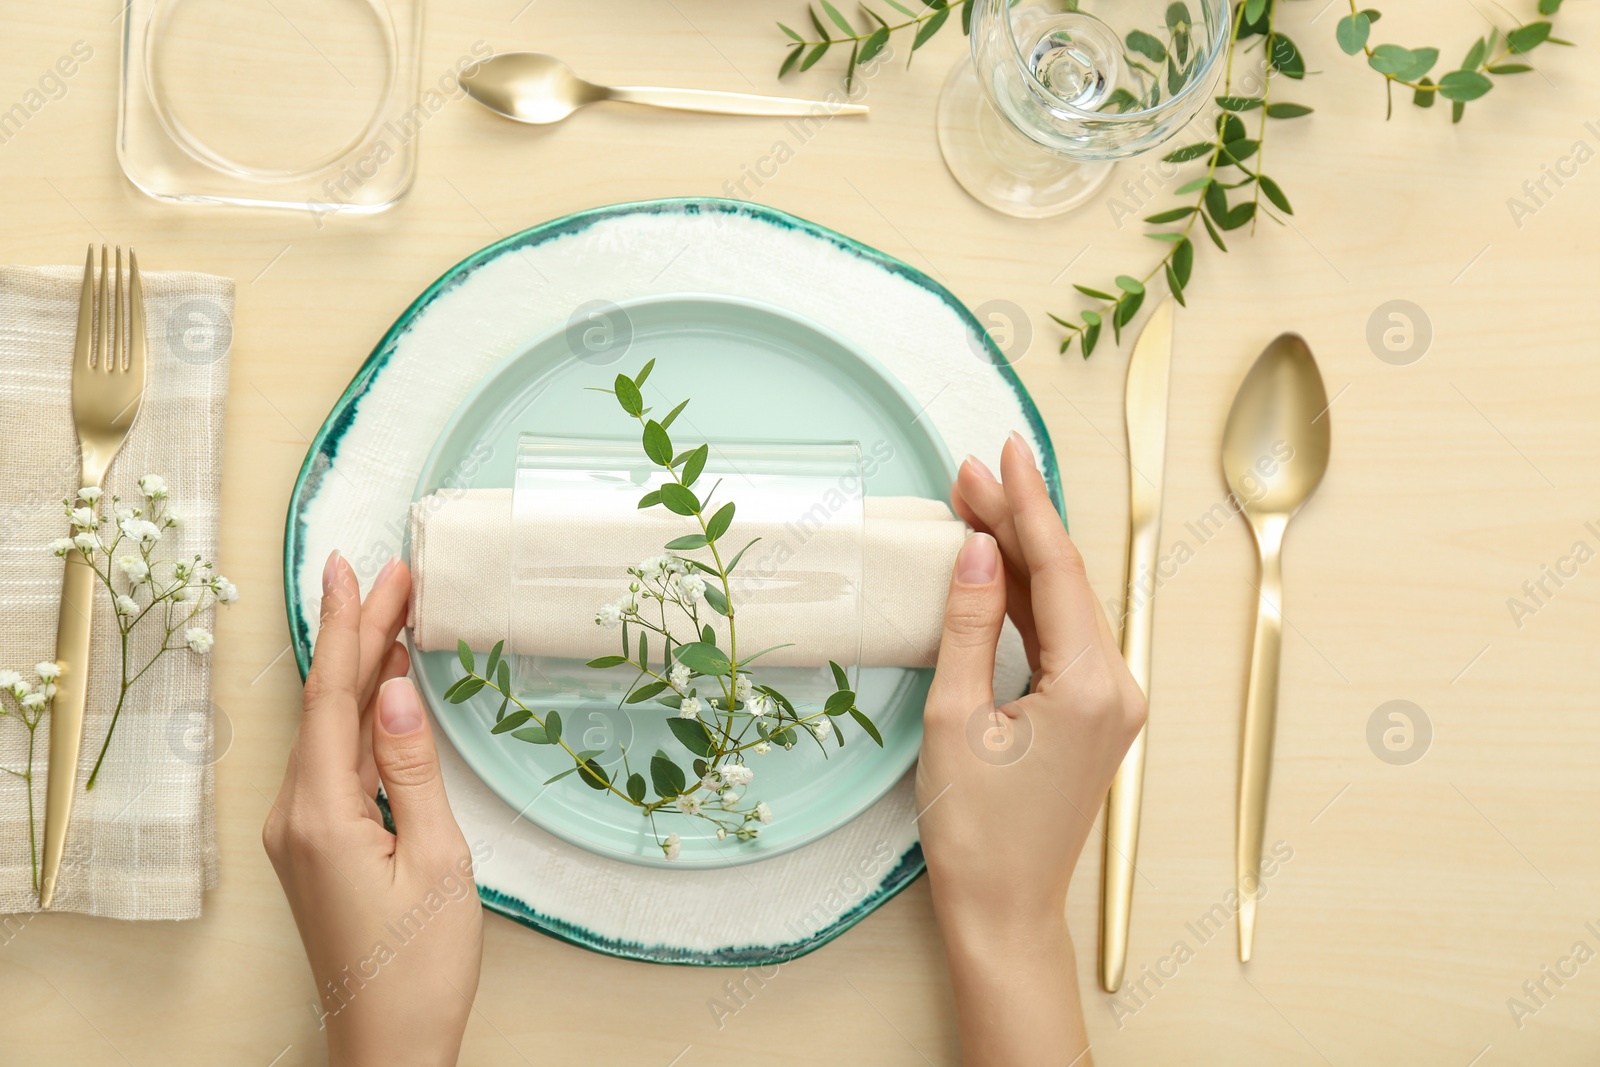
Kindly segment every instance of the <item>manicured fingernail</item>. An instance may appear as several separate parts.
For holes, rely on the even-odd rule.
[[[993,581],[997,572],[998,556],[996,542],[989,534],[975,533],[968,537],[961,549],[956,562],[957,584],[979,586],[986,585]]]
[[[409,680],[405,678],[394,678],[384,683],[379,692],[379,715],[385,731],[392,736],[402,736],[414,732],[422,726],[423,711],[416,692]]]
[[[393,571],[400,560],[398,556],[394,556],[389,559],[381,569],[375,579],[374,585],[381,585]]]
[[[334,581],[338,568],[339,553],[336,548],[329,556],[325,564],[322,580],[323,589],[325,594],[332,589]]]
[[[974,455],[969,455],[965,461],[975,472],[991,482],[998,481],[991,470]]]
[[[1035,462],[1034,453],[1024,438],[1018,432],[1014,431],[1010,434],[1009,439],[1031,463]]]

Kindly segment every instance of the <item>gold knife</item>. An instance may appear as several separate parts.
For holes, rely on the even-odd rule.
[[[1174,309],[1170,296],[1154,310],[1135,346],[1129,365],[1125,393],[1130,489],[1130,520],[1121,647],[1133,677],[1149,699],[1152,658],[1153,602],[1159,540]],[[1145,760],[1146,730],[1141,730],[1129,749],[1107,795],[1101,889],[1100,982],[1106,992],[1116,993],[1122,984],[1126,966]]]
[[[102,246],[97,295],[92,244],[86,260],[72,368],[71,397],[75,428],[81,451],[81,487],[99,487],[140,410],[147,369],[144,308],[141,278],[133,250],[129,249],[129,282],[125,304],[121,247],[117,249],[114,271],[106,247]],[[55,895],[77,783],[78,760],[84,724],[96,578],[88,562],[75,550],[67,553],[59,611],[56,659],[61,672],[50,712],[49,750],[39,907],[51,908]]]

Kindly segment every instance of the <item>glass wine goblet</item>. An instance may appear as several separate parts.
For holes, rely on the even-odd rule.
[[[1209,100],[1223,68],[1231,26],[1228,0],[971,0],[970,54],[950,74],[940,95],[937,126],[941,150],[950,172],[973,197],[996,211],[1019,217],[1040,218],[1061,214],[1087,201],[1107,182],[1114,162],[1155,148],[1187,124]]]

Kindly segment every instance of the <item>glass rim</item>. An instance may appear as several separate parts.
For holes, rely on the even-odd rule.
[[[1004,5],[1006,13],[1004,20],[1006,34],[1012,52],[1029,86],[1046,100],[1050,109],[1062,111],[1076,120],[1095,120],[1112,123],[1120,123],[1172,112],[1172,106],[1196,91],[1202,84],[1213,81],[1212,72],[1231,32],[1234,18],[1230,0],[1215,0],[1221,7],[1222,18],[1218,20],[1217,31],[1208,55],[1206,77],[1196,79],[1163,102],[1155,106],[1138,110],[1111,114],[1081,109],[1065,101],[1039,80],[1025,61],[1015,35],[1015,27],[1009,15],[1010,0],[990,0]],[[1202,5],[1213,0],[1195,0]]]

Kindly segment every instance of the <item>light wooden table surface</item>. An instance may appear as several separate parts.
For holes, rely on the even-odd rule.
[[[1317,75],[1284,92],[1318,112],[1272,129],[1270,168],[1298,209],[1291,226],[1234,238],[1231,256],[1204,249],[1177,331],[1163,551],[1185,556],[1158,595],[1151,749],[1130,972],[1166,975],[1139,1000],[1103,996],[1093,982],[1098,847],[1085,854],[1070,904],[1096,1061],[1115,1064],[1569,1066],[1600,1063],[1600,705],[1600,563],[1586,562],[1519,624],[1507,602],[1576,549],[1600,550],[1600,358],[1599,163],[1560,163],[1600,148],[1600,9],[1573,2],[1558,28],[1580,48],[1540,50],[1541,74],[1508,81],[1453,127],[1444,114],[1403,107],[1385,124],[1380,79],[1333,45],[1340,4],[1291,4],[1283,18]],[[414,191],[390,214],[315,228],[307,217],[171,207],[144,198],[120,174],[113,150],[119,32],[114,3],[0,1],[0,109],[11,105],[78,39],[94,50],[65,92],[0,146],[0,258],[21,263],[72,262],[98,236],[140,245],[149,267],[210,270],[239,280],[220,558],[245,600],[218,622],[216,698],[236,734],[216,776],[223,879],[198,923],[134,925],[50,915],[0,947],[0,1063],[290,1065],[323,1062],[308,968],[258,833],[298,715],[299,683],[287,645],[279,565],[284,506],[310,434],[387,325],[442,270],[497,237],[579,208],[660,196],[718,194],[785,135],[780,124],[597,108],[552,131],[522,130],[457,101],[429,121]],[[1136,226],[1116,227],[1108,198],[1064,219],[1029,223],[992,215],[965,196],[943,169],[931,126],[937,89],[960,44],[948,30],[909,69],[887,68],[869,83],[870,120],[831,122],[753,195],[907,259],[973,305],[1009,300],[1025,311],[1032,339],[1019,364],[1061,454],[1070,522],[1102,597],[1119,596],[1126,510],[1121,407],[1126,351],[1060,359],[1046,311],[1076,308],[1069,282],[1098,283],[1151,255]],[[464,1064],[953,1064],[958,1046],[926,882],[919,882],[837,942],[788,966],[720,1030],[707,1007],[733,974],[619,961],[568,946],[493,915],[487,919],[485,971]],[[1289,537],[1282,708],[1268,837],[1292,850],[1263,903],[1255,963],[1240,967],[1230,926],[1211,938],[1196,924],[1230,889],[1237,735],[1253,602],[1254,550],[1237,519],[1206,535],[1188,527],[1221,501],[1219,434],[1235,386],[1261,347],[1284,328],[1307,336],[1335,396],[1333,469]],[[477,43],[558,52],[591,78],[777,92],[778,18],[800,19],[799,0],[468,0],[430,4],[422,73],[431,79]],[[1374,38],[1465,51],[1491,6],[1435,0],[1391,6]],[[1366,341],[1370,316],[1390,300],[1413,301],[1431,322],[1432,346],[1410,366],[1381,362]],[[1395,766],[1368,747],[1368,719],[1389,700],[1413,701],[1431,722],[1431,746],[1420,761]],[[1506,201],[1558,163],[1569,176],[1519,227]],[[822,93],[838,74],[832,58],[788,88]],[[1517,1023],[1509,998],[1538,1009]]]

